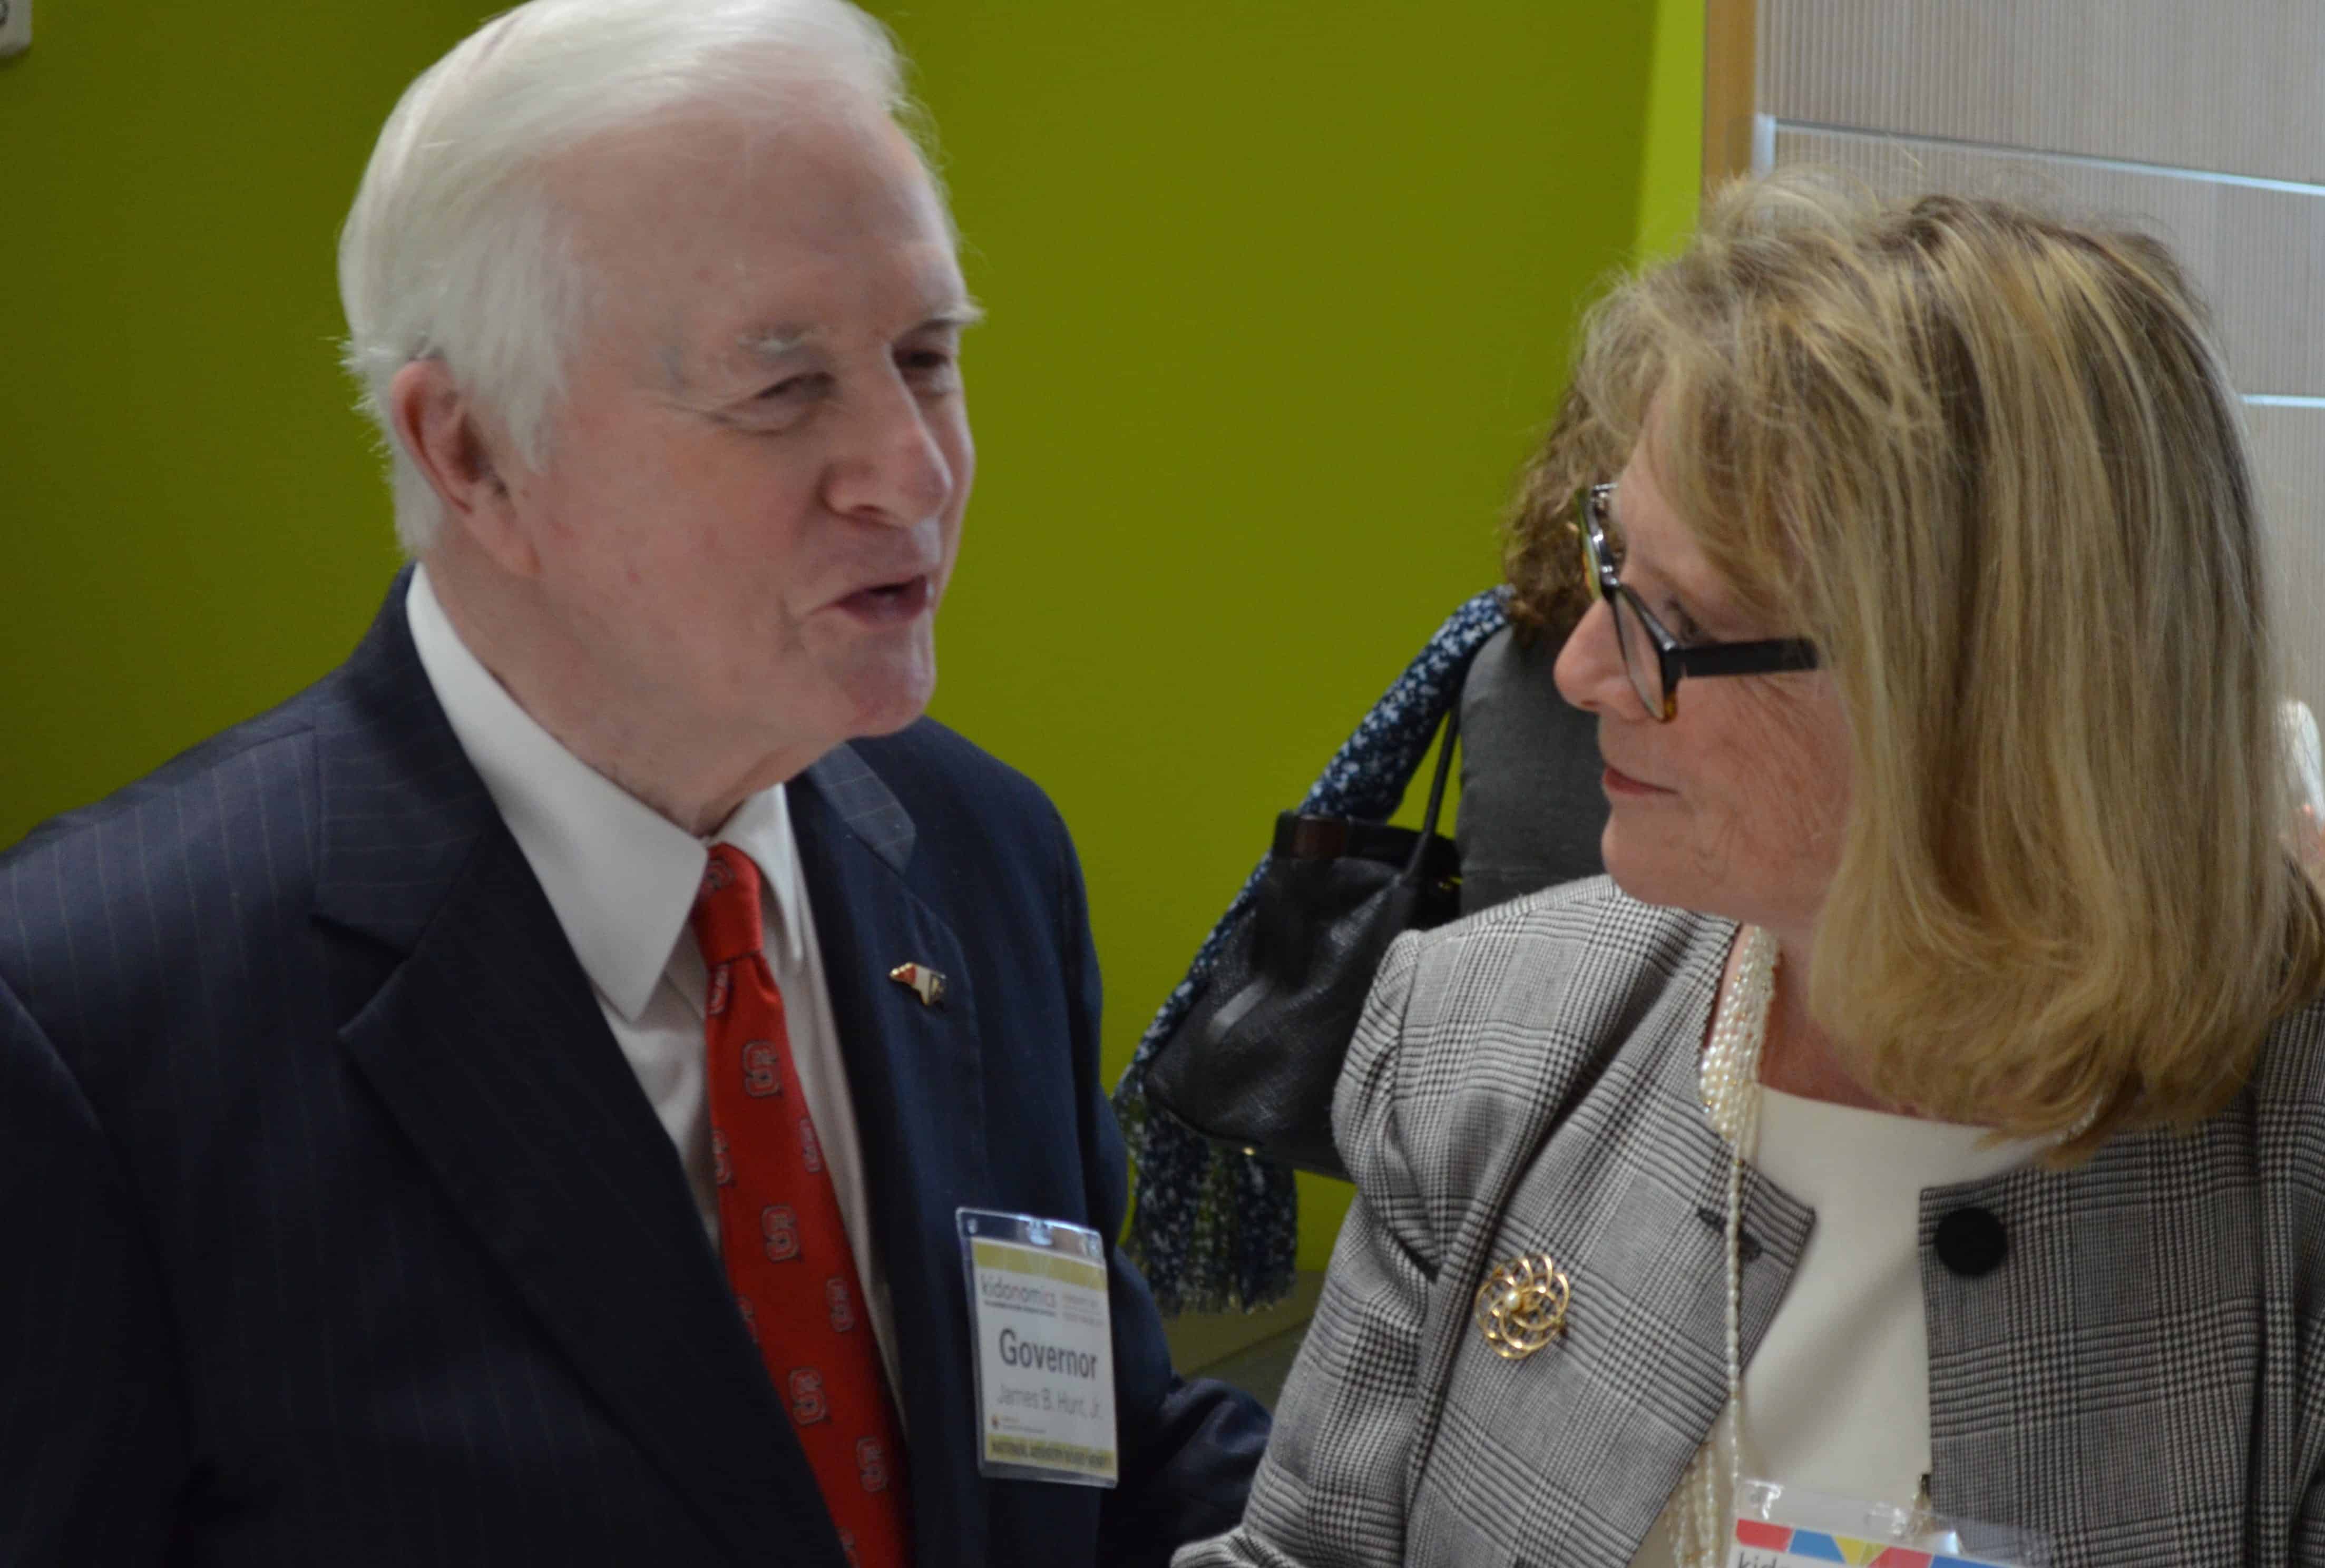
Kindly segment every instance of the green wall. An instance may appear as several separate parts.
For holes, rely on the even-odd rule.
[[[1170,0],[922,0],[875,5],[913,55],[941,136],[973,286],[991,312],[967,360],[982,466],[961,569],[945,613],[938,714],[1046,784],[1081,844],[1108,985],[1110,1074],[1264,844],[1266,828],[1447,611],[1496,577],[1495,522],[1514,471],[1552,404],[1578,309],[1610,268],[1681,233],[1693,205],[1701,1]],[[370,6],[40,0],[33,51],[0,69],[0,844],[290,693],[333,664],[361,632],[396,561],[376,461],[335,364],[334,235],[377,125],[404,82],[494,7],[444,0]],[[1309,1193],[1302,1262],[1320,1266],[1345,1193]]]

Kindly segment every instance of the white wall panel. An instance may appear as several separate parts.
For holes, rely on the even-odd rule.
[[[1780,118],[2311,182],[2325,182],[2325,0],[1760,0],[1759,111]]]
[[[2293,691],[2325,717],[2325,409],[2253,406],[2247,411],[2272,541],[2279,627],[2286,638]]]

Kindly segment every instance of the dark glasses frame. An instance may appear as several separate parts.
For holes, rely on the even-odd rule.
[[[1798,638],[1683,644],[1663,625],[1635,591],[1620,581],[1607,538],[1607,518],[1615,484],[1604,483],[1589,486],[1579,498],[1577,526],[1593,596],[1607,602],[1616,620],[1616,641],[1631,684],[1649,715],[1660,723],[1669,723],[1677,715],[1676,691],[1682,677],[1718,678],[1799,671],[1817,669],[1820,661],[1814,643]],[[1657,667],[1652,673],[1636,669],[1621,621],[1626,611],[1636,616],[1657,656]],[[1645,681],[1649,673],[1659,678],[1660,700]]]

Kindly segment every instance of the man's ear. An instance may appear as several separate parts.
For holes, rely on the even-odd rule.
[[[444,507],[448,522],[463,529],[477,547],[505,571],[528,577],[537,569],[537,552],[519,521],[504,473],[509,462],[505,447],[489,434],[474,404],[440,359],[428,358],[409,362],[397,372],[388,390],[387,407],[392,425],[405,452],[424,474]]]

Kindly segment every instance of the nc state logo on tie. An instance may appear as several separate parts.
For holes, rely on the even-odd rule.
[[[736,1296],[736,1303],[738,1312],[752,1342],[756,1346],[759,1342],[759,1333],[756,1326],[755,1308],[747,1299]]]
[[[786,1205],[768,1205],[762,1210],[761,1221],[765,1256],[772,1261],[786,1261],[796,1258],[800,1251],[800,1240],[796,1217],[793,1210]]]
[[[820,1173],[824,1167],[820,1141],[811,1121],[803,1117],[798,1122],[803,1166],[809,1173]]]
[[[856,1324],[850,1293],[844,1278],[835,1276],[827,1279],[826,1293],[830,1326],[836,1333],[850,1333]]]
[[[729,1185],[733,1184],[734,1175],[727,1142],[724,1133],[714,1129],[711,1135],[711,1147],[713,1157],[715,1183],[719,1185]]]
[[[823,1421],[829,1415],[821,1375],[815,1368],[801,1368],[792,1370],[788,1379],[792,1415],[799,1425],[811,1425]],[[859,1443],[859,1470],[861,1462]]]
[[[721,1016],[727,1011],[731,991],[731,964],[721,964],[711,972],[705,1005],[706,1015],[709,1017]]]
[[[875,1493],[885,1490],[889,1484],[884,1446],[876,1438],[865,1437],[857,1440],[856,1452],[861,1482],[866,1493]]]
[[[781,1094],[783,1091],[776,1050],[771,1041],[759,1040],[747,1043],[744,1048],[743,1058],[746,1093],[753,1097],[766,1097]]]

